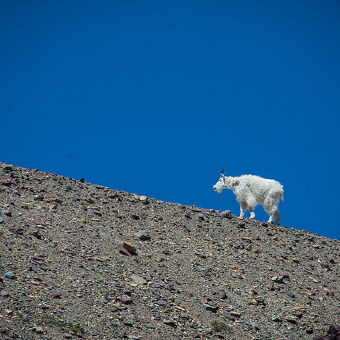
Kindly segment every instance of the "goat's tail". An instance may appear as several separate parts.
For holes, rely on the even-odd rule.
[[[284,201],[283,194],[283,190],[282,193],[280,195],[281,200]]]

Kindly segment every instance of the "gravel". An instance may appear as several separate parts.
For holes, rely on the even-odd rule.
[[[339,270],[340,266],[340,242],[301,230],[268,224],[260,221],[239,218],[229,213],[161,201],[148,197],[116,190],[53,174],[0,163],[0,339],[159,339],[301,339],[326,338],[338,328],[340,308]]]

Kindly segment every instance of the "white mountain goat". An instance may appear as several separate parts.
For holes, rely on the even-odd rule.
[[[275,180],[265,179],[258,176],[250,175],[243,175],[239,177],[232,177],[223,175],[224,169],[221,173],[219,181],[213,186],[213,190],[214,190],[221,194],[222,189],[231,189],[235,195],[237,200],[240,204],[240,217],[244,218],[244,213],[248,208],[251,214],[250,218],[254,220],[255,216],[254,210],[256,205],[260,204],[263,205],[264,209],[270,216],[268,223],[273,223],[275,217],[276,224],[280,226],[280,220],[278,208],[279,200],[281,198],[283,202],[283,186]]]

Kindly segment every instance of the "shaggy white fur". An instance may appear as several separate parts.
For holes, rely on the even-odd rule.
[[[279,200],[281,198],[283,202],[283,186],[278,182],[274,180],[261,178],[262,177],[251,175],[243,175],[239,177],[235,177],[225,176],[222,171],[219,181],[212,188],[219,193],[224,189],[229,189],[233,191],[236,196],[237,201],[240,203],[240,217],[244,218],[244,213],[248,208],[250,212],[250,218],[254,220],[255,216],[254,210],[257,204],[263,205],[264,209],[269,215],[268,223],[273,223],[274,219],[277,225],[280,225],[280,220],[278,208]]]

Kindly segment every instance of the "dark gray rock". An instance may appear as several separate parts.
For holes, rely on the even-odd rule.
[[[221,212],[220,215],[223,219],[224,218],[231,219],[232,215],[230,210],[228,210]]]
[[[135,234],[136,239],[137,238],[138,238],[143,241],[147,241],[151,240],[151,238],[147,232],[143,230],[139,231]]]

